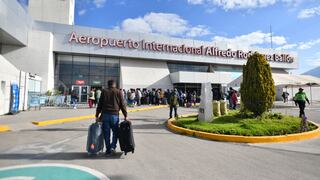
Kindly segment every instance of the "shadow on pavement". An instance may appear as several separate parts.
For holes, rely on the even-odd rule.
[[[103,152],[98,155],[88,155],[87,153],[83,152],[62,152],[60,153],[40,153],[36,154],[32,153],[26,154],[21,153],[7,154],[0,154],[0,159],[11,160],[20,160],[24,159],[29,160],[70,160],[89,159],[99,160],[114,159],[123,159],[122,154],[124,153],[120,152],[116,152],[118,153],[114,156],[112,156],[106,157]]]
[[[88,131],[88,128],[46,128],[42,129],[34,129],[20,130],[23,131]]]
[[[132,122],[137,121],[148,122],[152,123],[159,122],[163,122],[167,121],[162,118],[153,118],[151,115],[149,119],[149,117],[137,118],[130,118],[130,119]]]
[[[145,131],[141,132],[134,131],[134,134],[142,134],[157,135],[163,135],[161,134],[169,135],[173,135],[173,133],[169,132],[170,131],[166,132],[143,132]]]
[[[163,129],[165,128],[163,124],[135,124],[137,125],[133,124],[132,126],[133,130],[138,129]]]

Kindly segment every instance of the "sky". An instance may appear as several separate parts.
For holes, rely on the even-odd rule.
[[[240,44],[242,48],[250,46],[255,47],[271,48],[270,37],[272,31],[272,48],[287,51],[293,51],[298,53],[299,59],[299,69],[293,71],[294,74],[299,74],[316,67],[320,65],[320,0],[76,0],[75,19],[75,24],[78,25],[137,32],[160,34],[175,37],[186,38],[209,41],[214,43],[216,41],[225,41]]]

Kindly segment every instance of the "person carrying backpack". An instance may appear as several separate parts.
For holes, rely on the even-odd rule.
[[[174,113],[175,117],[178,117],[177,111],[177,107],[179,98],[178,96],[177,89],[173,89],[175,90],[171,93],[169,100],[170,110],[169,117],[172,118],[172,112],[174,109]]]

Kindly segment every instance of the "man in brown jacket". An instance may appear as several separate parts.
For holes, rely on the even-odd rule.
[[[103,90],[96,110],[96,121],[100,121],[101,118],[102,120],[102,128],[103,128],[106,147],[106,155],[113,155],[117,152],[115,151],[118,138],[119,124],[119,111],[121,110],[124,116],[124,119],[127,120],[127,112],[123,97],[120,90],[116,88],[116,84],[114,80],[109,80],[108,83],[108,88]],[[110,134],[111,134],[110,130],[112,130],[112,141],[110,144]]]

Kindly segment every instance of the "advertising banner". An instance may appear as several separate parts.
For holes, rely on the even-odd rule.
[[[10,102],[10,109],[9,113],[12,114],[16,114],[19,110],[19,88],[18,84],[14,83],[12,83],[11,86]]]

